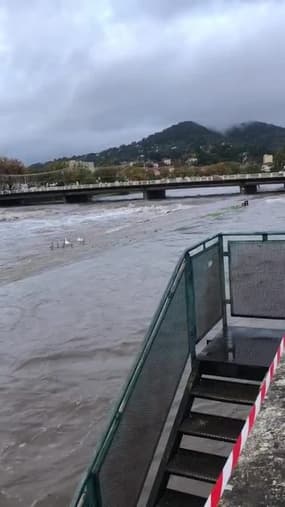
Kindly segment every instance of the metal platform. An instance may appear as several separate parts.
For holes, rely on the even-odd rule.
[[[250,327],[228,326],[226,336],[221,332],[204,348],[198,356],[199,360],[217,362],[221,364],[244,366],[248,366],[268,368],[276,352],[276,348],[281,339],[284,334],[284,330]]]

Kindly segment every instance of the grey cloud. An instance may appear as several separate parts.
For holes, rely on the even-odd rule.
[[[33,161],[78,153],[92,152],[109,146],[131,141],[175,122],[187,119],[222,128],[232,123],[247,120],[261,120],[285,124],[283,91],[285,83],[284,58],[280,50],[284,45],[283,22],[285,14],[285,2],[267,1],[237,1],[177,2],[163,1],[164,11],[161,15],[162,1],[134,1],[124,13],[125,2],[115,2],[122,8],[112,9],[112,0],[102,0],[94,5],[94,0],[82,0],[80,6],[76,0],[10,0],[0,0],[0,153]],[[202,3],[209,8],[201,9]]]
[[[133,15],[146,15],[155,17],[159,19],[179,14],[197,6],[197,1],[192,2],[188,0],[176,0],[176,2],[169,0],[157,0],[156,2],[149,0],[127,0],[123,3],[118,4],[115,0],[112,3],[115,14],[119,17],[130,17]]]
[[[231,6],[234,8],[238,8],[243,4],[257,4],[261,0],[174,0],[126,0],[122,3],[115,0],[111,0],[114,13],[120,18],[139,16],[143,16],[154,17],[158,21],[164,22],[166,18],[171,18],[189,13],[201,12],[210,14],[216,10],[222,10]],[[272,0],[264,0],[269,3],[272,3]],[[278,2],[281,0],[276,0],[274,1]]]

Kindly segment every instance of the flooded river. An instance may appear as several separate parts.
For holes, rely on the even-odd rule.
[[[93,454],[95,445],[141,343],[150,320],[180,253],[186,248],[206,237],[224,231],[285,230],[285,194],[267,194],[250,197],[248,207],[241,208],[242,197],[238,194],[196,198],[190,195],[184,199],[179,191],[171,193],[173,198],[157,202],[107,200],[85,205],[52,205],[0,209],[0,298],[1,306],[0,329],[0,503],[1,507],[48,507],[67,506],[80,476]],[[73,247],[61,248],[64,237],[75,243]],[[85,239],[85,245],[76,241],[79,237]]]

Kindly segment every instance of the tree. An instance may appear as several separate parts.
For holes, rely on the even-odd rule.
[[[24,164],[20,161],[16,159],[9,159],[5,157],[0,157],[0,174],[11,175],[19,174],[23,174],[25,168]]]
[[[98,169],[97,170],[95,174],[97,179],[103,182],[112,182],[116,181],[117,177],[117,169],[118,168],[110,166],[112,167],[101,167]]]
[[[281,171],[284,169],[285,163],[285,150],[277,152],[274,156],[274,170],[277,171]]]
[[[17,183],[17,176],[20,176],[24,174],[25,167],[23,163],[16,159],[9,159],[5,157],[0,157],[0,179],[2,188],[8,187],[10,191]]]
[[[121,173],[124,177],[125,179],[135,181],[141,181],[147,179],[148,175],[148,173],[143,167],[133,166],[131,167],[126,167]]]

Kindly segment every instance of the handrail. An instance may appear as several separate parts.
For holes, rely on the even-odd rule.
[[[148,329],[144,340],[142,346],[141,352],[134,362],[120,397],[112,412],[107,429],[98,443],[96,447],[97,451],[89,467],[85,472],[77,489],[70,507],[79,507],[80,500],[85,491],[90,475],[99,471],[101,464],[109,449],[118,426],[125,407],[131,395],[132,389],[136,382],[151,349],[151,347],[156,337],[155,331],[161,320],[165,314],[174,293],[174,290],[183,273],[182,268],[185,264],[186,258],[190,252],[204,246],[208,243],[221,236],[218,234],[204,240],[185,250],[180,257],[176,265],[172,274]]]
[[[265,235],[270,236],[274,236],[278,235],[279,236],[283,236],[285,235],[285,231],[282,232],[278,231],[255,231],[253,232],[236,232],[232,233],[228,232],[223,233],[224,238],[225,237],[232,236],[254,236],[258,235],[262,236]]]

